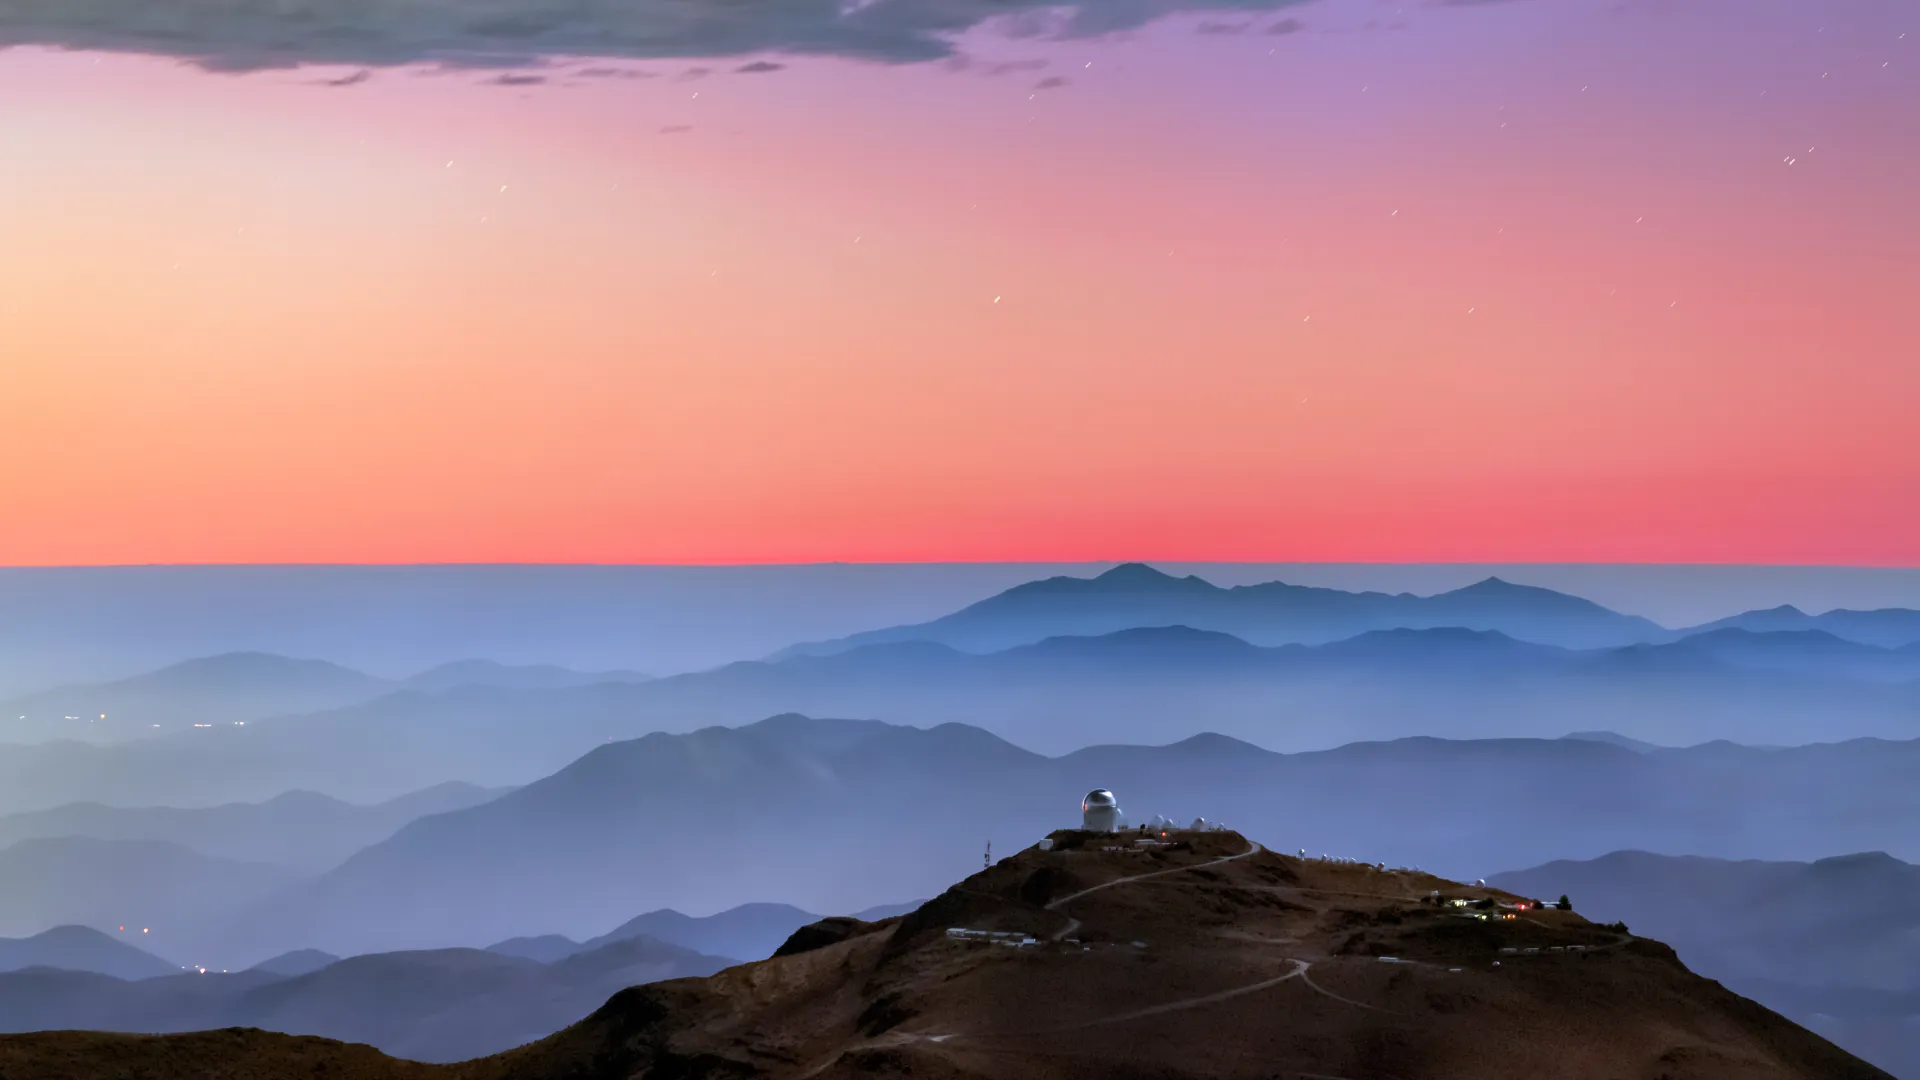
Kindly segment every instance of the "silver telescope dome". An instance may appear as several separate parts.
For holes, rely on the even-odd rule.
[[[1082,807],[1083,811],[1098,807],[1112,807],[1117,806],[1117,801],[1112,792],[1106,789],[1095,789],[1087,794],[1083,801]]]

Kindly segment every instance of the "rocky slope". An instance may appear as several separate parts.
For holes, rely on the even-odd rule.
[[[1664,945],[1590,923],[1575,912],[1518,906],[1523,898],[1419,874],[1279,856],[1229,832],[1169,834],[1163,847],[1067,832],[987,868],[906,916],[874,923],[835,919],[803,930],[775,957],[715,974],[623,990],[577,1026],[507,1053],[429,1071],[342,1045],[328,1074],[338,1080],[609,1080],[712,1077],[819,1078],[1341,1078],[1352,1080],[1519,1080],[1545,1076],[1615,1080],[1885,1080],[1886,1075],[1777,1015],[1689,972]],[[290,1076],[318,1075],[313,1045],[253,1032],[146,1040],[58,1033],[0,1038],[0,1080],[137,1074],[145,1080],[266,1075],[232,1047],[247,1043]],[[1002,940],[951,936],[955,927],[1013,936]]]

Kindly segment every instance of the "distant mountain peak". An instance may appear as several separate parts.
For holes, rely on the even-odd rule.
[[[1622,747],[1640,753],[1647,753],[1663,749],[1660,745],[1636,739],[1612,731],[1598,730],[1575,732],[1562,736],[1562,740],[1608,744]]]
[[[1059,575],[1027,582],[982,600],[955,614],[960,615],[996,610],[1008,603],[1044,602],[1057,597],[1079,597],[1108,594],[1142,594],[1175,596],[1199,594],[1223,594],[1230,592],[1195,575],[1176,577],[1144,563],[1131,562],[1117,565],[1092,577]]]
[[[1825,875],[1882,872],[1893,869],[1909,869],[1909,865],[1883,851],[1871,851],[1825,858],[1814,861],[1810,866],[1812,872]]]
[[[1489,576],[1477,582],[1453,591],[1453,595],[1529,595],[1556,592],[1554,590],[1512,582],[1498,576]]]
[[[26,938],[0,938],[0,973],[34,968],[92,972],[126,980],[149,978],[178,973],[179,967],[94,928],[67,923]]]
[[[1126,562],[1092,576],[1055,575],[1017,585],[928,622],[869,630],[831,641],[797,645],[774,655],[775,661],[801,655],[828,656],[882,643],[937,642],[969,654],[987,654],[1060,637],[1095,637],[1131,628],[1176,625],[1228,633],[1256,646],[1325,644],[1371,630],[1451,626],[1499,630],[1516,639],[1569,648],[1599,648],[1666,640],[1672,632],[1650,620],[1617,612],[1579,596],[1490,576],[1459,589],[1433,594],[1363,592],[1274,581],[1223,587],[1195,574],[1178,578],[1143,562]]]
[[[1235,755],[1269,756],[1272,752],[1242,740],[1214,732],[1202,732],[1165,746],[1165,750],[1189,753]]]
[[[1065,635],[1047,640],[1058,641],[1069,640],[1076,641],[1101,640],[1120,643],[1144,642],[1149,643],[1207,642],[1251,647],[1244,640],[1224,631],[1201,629],[1186,625],[1175,624],[1160,626],[1147,626],[1125,629],[1106,634],[1085,636]]]
[[[354,675],[361,674],[326,660],[292,657],[280,654],[261,651],[234,651],[184,660],[151,674],[157,674],[171,670],[184,671],[223,671],[232,670],[249,671],[260,669],[278,671],[339,672]]]
[[[1118,565],[1090,579],[1091,583],[1106,587],[1123,587],[1131,589],[1152,588],[1175,588],[1183,590],[1217,590],[1216,586],[1194,575],[1175,577],[1144,563],[1132,562]]]
[[[341,957],[319,950],[307,948],[286,952],[254,965],[250,970],[288,977],[296,977],[314,973],[340,961]]]
[[[1437,594],[1427,599],[1443,606],[1464,601],[1481,608],[1522,616],[1544,616],[1556,618],[1628,618],[1588,599],[1546,587],[1513,582],[1497,576],[1490,576],[1477,582],[1452,591]],[[1659,631],[1658,627],[1649,621],[1636,619],[1644,630]]]
[[[1337,644],[1347,644],[1365,641],[1499,643],[1518,642],[1512,636],[1498,630],[1473,628],[1461,626],[1437,626],[1433,627],[1402,627],[1367,631]]]
[[[1031,645],[1020,646],[996,655],[1003,656],[1099,656],[1128,655],[1160,659],[1189,658],[1197,655],[1243,658],[1261,653],[1259,647],[1224,631],[1197,629],[1183,624],[1134,628],[1094,635],[1062,635],[1050,637]]]
[[[734,728],[720,726],[703,730],[737,732],[743,734],[773,734],[794,733],[805,734],[853,732],[863,734],[875,734],[889,730],[896,726],[873,720],[818,717],[798,712],[785,712]]]
[[[1108,581],[1149,580],[1172,580],[1171,576],[1145,563],[1131,562],[1118,565],[1096,576],[1095,580]]]
[[[64,924],[46,930],[23,940],[53,943],[111,943],[117,941],[111,935],[91,927],[77,924]]]

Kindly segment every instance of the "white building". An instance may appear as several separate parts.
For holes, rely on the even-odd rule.
[[[1119,831],[1123,826],[1122,813],[1112,792],[1105,789],[1097,789],[1088,793],[1083,800],[1083,830],[1110,833]]]

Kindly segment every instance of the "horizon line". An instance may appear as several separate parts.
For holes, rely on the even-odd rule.
[[[1127,557],[1117,558],[950,559],[946,560],[898,559],[775,561],[744,560],[670,561],[545,560],[535,561],[461,560],[389,561],[204,561],[60,563],[0,563],[0,571],[234,568],[383,568],[406,569],[467,568],[724,569],[798,569],[830,567],[1110,566],[1170,564],[1231,567],[1284,566],[1310,567],[1457,568],[1490,567],[1704,569],[1859,570],[1920,571],[1920,563],[1851,562],[1615,561],[1514,559],[1452,560],[1429,561],[1290,559],[1216,559],[1168,557]]]

